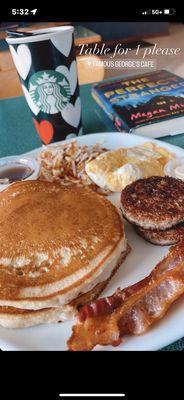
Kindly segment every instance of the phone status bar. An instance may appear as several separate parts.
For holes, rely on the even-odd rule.
[[[117,7],[106,7],[101,10],[93,4],[93,6],[90,10],[86,9],[81,11],[80,5],[77,9],[71,8],[69,9],[63,4],[56,3],[54,7],[50,7],[49,4],[39,7],[39,5],[35,5],[29,8],[5,8],[1,11],[0,22],[11,21],[31,21],[40,22],[44,21],[46,22],[53,21],[74,22],[78,21],[82,22],[106,21],[128,22],[145,21],[156,22],[160,21],[183,22],[183,11],[177,7],[173,8],[137,8],[133,9],[126,6],[120,13]]]
[[[176,14],[176,10],[173,8],[169,8],[165,9],[148,9],[141,12],[141,14],[146,16],[147,15],[154,15],[152,16],[157,15],[155,16],[160,15],[164,15],[171,16]]]

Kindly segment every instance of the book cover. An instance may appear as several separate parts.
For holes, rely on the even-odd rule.
[[[153,72],[124,78],[98,84],[93,87],[92,94],[95,99],[113,121],[117,129],[122,130],[131,131],[142,126],[160,122],[174,118],[184,116],[184,79],[166,70],[159,70]]]

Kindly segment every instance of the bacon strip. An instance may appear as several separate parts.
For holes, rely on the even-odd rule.
[[[73,328],[73,332],[68,342],[68,346],[69,350],[90,350],[98,344],[105,345],[118,345],[121,341],[124,335],[129,334],[140,335],[147,331],[151,325],[163,317],[172,303],[184,293],[184,241],[170,248],[167,256],[160,262],[157,265],[148,277],[137,283],[125,289],[116,291],[114,295],[91,303],[87,306],[82,307],[78,314],[78,322]]]

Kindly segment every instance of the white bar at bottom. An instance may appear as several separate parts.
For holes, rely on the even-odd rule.
[[[71,393],[73,394],[67,393],[60,393],[59,396],[62,397],[125,397],[125,393],[116,393],[112,394],[106,393],[108,394],[102,393],[93,393],[95,394],[89,393]]]

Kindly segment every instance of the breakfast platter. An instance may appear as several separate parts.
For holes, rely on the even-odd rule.
[[[123,218],[124,230],[126,238],[131,250],[115,273],[111,278],[100,297],[105,297],[110,296],[116,292],[118,288],[124,289],[142,280],[150,274],[158,263],[168,254],[169,246],[156,245],[149,242],[140,235],[137,234],[133,225]],[[74,320],[66,321],[62,323],[52,323],[51,319],[48,324],[25,327],[21,330],[18,326],[7,327],[0,326],[0,348],[3,350],[68,350],[67,342],[71,335]],[[184,336],[184,300],[181,296],[169,309],[164,317],[159,320],[144,333],[131,335],[125,334],[121,342],[118,346],[113,346],[109,345],[105,346],[98,345],[93,349],[96,351],[104,351],[108,350],[112,351],[143,350],[158,350],[170,344]],[[98,147],[99,146],[107,150],[115,150],[128,148],[145,145],[144,151],[149,157],[150,146],[162,148],[162,155],[172,154],[178,161],[184,157],[184,150],[180,148],[161,141],[129,134],[113,133],[96,133],[77,137],[61,142],[62,145],[66,144],[74,143],[78,146],[97,146],[95,149],[97,160],[101,153]],[[99,183],[97,172],[93,178],[94,185],[100,185],[103,196],[99,196],[109,200],[117,208],[119,215],[122,211],[125,217],[125,201],[121,207],[122,197],[118,185],[118,177],[115,183],[112,179],[113,174],[106,179],[106,184],[108,183],[109,194],[106,186]],[[21,155],[21,159],[35,160],[39,160],[43,167],[45,161],[42,158],[41,152],[45,152],[44,155],[54,146],[51,144],[46,147],[34,150],[28,153]],[[138,174],[139,170],[136,163],[133,170],[128,169],[123,170],[124,187],[128,184],[127,179],[130,179],[132,173]],[[97,201],[96,206],[98,208],[98,201],[86,195],[86,204],[91,204]],[[42,188],[39,184],[37,189],[33,189],[32,196],[32,203],[38,191],[42,192]],[[144,162],[144,154],[139,153],[142,169]],[[73,199],[78,196],[79,200],[81,194],[79,189],[76,196],[75,190],[72,196]],[[115,241],[118,234],[109,226]],[[89,177],[94,175],[95,169],[88,169]],[[155,160],[150,166],[150,168],[159,168]],[[109,220],[113,215],[113,211],[107,207],[109,215]],[[105,164],[99,163],[98,167],[103,169]],[[38,197],[35,198],[35,204],[38,204]],[[148,185],[156,184],[151,180]],[[176,224],[180,223],[181,218],[176,221]],[[5,304],[11,307],[11,301],[10,302]],[[51,179],[47,171],[47,179]],[[39,219],[39,211],[35,216]],[[117,190],[113,190],[113,183],[115,186]],[[103,207],[107,206],[105,199]],[[170,162],[169,167],[176,160]],[[149,169],[149,161],[148,157],[147,163]],[[0,311],[0,324],[2,319]],[[60,143],[55,143],[56,148]],[[123,157],[127,157],[124,151]],[[182,167],[180,169],[180,174],[182,174]],[[104,226],[108,222],[104,220]],[[150,143],[147,148],[145,144]],[[85,203],[83,207],[85,214]],[[37,224],[35,218],[33,223]],[[81,202],[84,201],[81,195]],[[122,157],[122,153],[117,156]],[[46,168],[42,172],[46,173]],[[137,175],[137,179],[142,177]],[[17,195],[12,192],[12,196]],[[85,226],[81,221],[81,226]],[[9,189],[15,186],[11,185]],[[117,216],[114,214],[114,220]],[[0,189],[3,190],[2,184]],[[168,229],[172,226],[168,225]],[[154,173],[151,175],[158,175]]]

